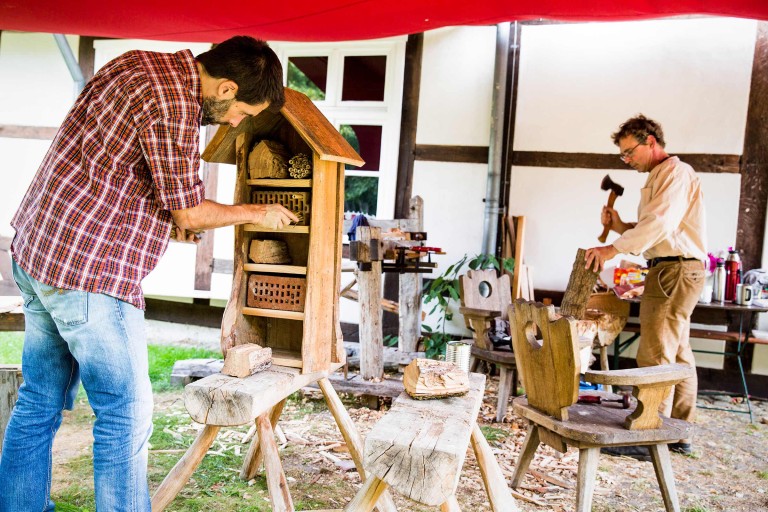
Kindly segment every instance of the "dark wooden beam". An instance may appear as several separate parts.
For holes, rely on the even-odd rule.
[[[78,63],[86,83],[93,77],[95,66],[95,57],[94,38],[89,36],[80,36],[78,52]]]
[[[519,83],[519,73],[522,27],[521,23],[516,21],[511,24],[511,39],[508,51],[507,70],[506,112],[505,127],[505,144],[503,149],[501,195],[498,207],[509,215],[509,207],[512,165],[512,161],[514,150],[514,138],[516,127],[516,117]],[[499,228],[500,239],[504,230]]]
[[[412,190],[414,159],[414,149],[416,145],[416,135],[418,116],[423,47],[423,33],[409,35],[406,43],[404,77],[398,162],[396,186],[396,193],[394,214],[395,218],[404,218],[408,216]]]
[[[617,154],[576,153],[543,152],[533,151],[514,151],[511,165],[520,166],[558,168],[609,169],[632,169],[620,161]],[[740,155],[688,154],[678,154],[681,160],[691,165],[697,172],[710,173],[739,173]]]
[[[766,210],[768,203],[768,131],[768,22],[759,22],[756,39],[746,123],[741,171],[741,190],[736,238],[736,248],[740,251],[744,269],[748,270],[761,267],[765,232]]]
[[[469,163],[488,164],[489,146],[459,146],[437,145],[427,145],[421,144],[415,146],[414,155],[416,160],[424,161]]]
[[[145,316],[147,319],[177,323],[188,324],[209,327],[220,328],[224,309],[225,308],[202,304],[176,302],[151,298],[147,298]]]
[[[52,140],[58,131],[58,127],[45,127],[33,126],[11,125],[0,125],[0,137],[11,138],[36,139],[45,140]]]

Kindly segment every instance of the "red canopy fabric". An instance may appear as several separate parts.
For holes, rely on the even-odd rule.
[[[274,0],[263,2],[220,2],[193,0],[136,0],[118,3],[101,0],[80,0],[76,2],[45,0],[0,0],[0,30],[60,33],[91,36],[201,42],[217,42],[234,35],[245,34],[273,41],[330,41],[359,40],[415,33],[451,25],[483,25],[509,21],[541,18],[568,21],[590,21],[627,20],[686,15],[712,15],[768,20],[768,0],[637,0],[623,2],[615,0],[517,0],[470,1],[466,0]]]

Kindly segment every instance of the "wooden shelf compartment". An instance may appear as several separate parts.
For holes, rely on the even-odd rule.
[[[243,269],[248,272],[263,272],[275,274],[282,274],[303,275],[307,275],[307,267],[305,266],[292,265],[253,263],[247,263],[243,265]]]
[[[301,353],[289,350],[272,348],[272,362],[273,366],[278,366],[296,368],[302,368],[302,357]]]
[[[265,178],[260,178],[258,179],[247,179],[246,182],[248,185],[252,185],[265,187],[296,188],[312,188],[312,179],[287,179]]]
[[[245,315],[272,318],[303,321],[305,316],[303,312],[285,311],[283,310],[247,307],[243,307],[241,312]]]
[[[247,232],[267,232],[272,233],[295,234],[309,234],[309,226],[295,226],[293,225],[285,227],[281,229],[273,229],[263,228],[259,226],[252,224],[245,224],[243,229]]]

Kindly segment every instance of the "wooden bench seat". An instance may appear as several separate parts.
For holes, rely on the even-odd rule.
[[[492,509],[496,512],[517,510],[500,468],[476,422],[485,388],[485,375],[470,373],[470,390],[466,395],[436,400],[415,400],[403,392],[395,401],[391,409],[373,428],[365,440],[364,467],[369,477],[345,511],[366,512],[372,510],[378,499],[380,492],[390,487],[412,500],[425,505],[441,506],[443,510],[459,511],[455,495],[465,457],[471,439]]]

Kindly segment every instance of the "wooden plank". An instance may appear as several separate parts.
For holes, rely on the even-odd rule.
[[[337,202],[339,184],[338,180],[337,163],[325,162],[315,158],[313,165],[313,183],[311,203],[314,207],[311,216],[312,230],[309,239],[309,250],[307,264],[307,289],[302,355],[304,362],[304,372],[309,373],[327,370],[331,357],[332,338],[335,338],[336,328],[334,324],[335,297],[337,293],[337,274],[340,270],[340,262],[336,264],[338,248],[334,242],[338,235],[338,224],[340,220]]]
[[[224,356],[229,348],[237,344],[250,343],[256,343],[264,346],[265,331],[261,325],[241,313],[242,306],[246,303],[247,289],[247,275],[243,270],[249,248],[249,240],[245,235],[245,228],[240,225],[234,227],[235,235],[234,239],[233,281],[231,293],[221,321],[221,349]],[[233,204],[249,203],[250,199],[250,189],[245,182],[248,176],[247,163],[248,150],[251,146],[251,136],[248,132],[238,135],[236,142],[236,165],[237,171]],[[211,147],[212,141],[207,147]]]
[[[306,275],[307,271],[307,266],[270,264],[247,263],[242,266],[245,271],[256,272],[264,272],[282,274]]]
[[[487,164],[488,162],[489,146],[463,146],[441,145],[431,145],[419,144],[415,146],[414,153],[415,160],[424,161],[449,162]]]
[[[194,325],[217,328],[221,328],[224,309],[222,307],[164,300],[152,298],[146,298],[146,308],[145,315],[147,319]]]
[[[382,264],[380,260],[374,260],[370,262],[371,270],[366,271],[358,270],[356,274],[359,285],[360,321],[360,342],[361,346],[360,373],[363,379],[380,379],[383,375],[383,344],[381,300],[381,294]],[[357,230],[357,238],[365,247],[373,240],[381,240],[381,230],[375,227],[359,226]]]
[[[54,139],[58,131],[59,127],[50,127],[30,126],[14,125],[0,124],[0,137],[9,138],[35,139],[42,140],[50,140]]]
[[[341,271],[343,256],[343,243],[344,233],[342,228],[344,215],[345,189],[345,166],[342,164],[337,164],[337,183],[338,183],[335,209],[338,213],[335,243],[334,245],[336,249],[334,267],[335,270],[333,290],[339,290],[341,281]],[[334,294],[334,301],[333,326],[332,338],[331,361],[335,363],[344,363],[346,360],[346,353],[343,342],[343,334],[340,319],[340,294]]]
[[[395,217],[402,218],[408,217],[409,201],[411,200],[416,140],[416,133],[418,121],[418,109],[419,103],[424,34],[418,33],[409,35],[406,43],[405,52],[404,79],[401,112],[401,121],[396,186],[395,209],[394,207]]]
[[[413,352],[417,350],[418,342],[421,336],[421,325],[423,277],[422,273],[405,273],[399,275],[398,290],[398,320],[398,349],[403,352]],[[418,225],[416,231],[423,231],[423,201],[421,197],[417,196],[411,198],[407,217],[416,221]]]
[[[12,411],[18,397],[18,390],[23,380],[21,369],[21,365],[0,365],[0,451],[1,451],[6,428]]]
[[[262,317],[273,318],[278,318],[292,320],[305,320],[305,313],[301,312],[280,310],[276,309],[270,309],[247,307],[242,307],[242,314],[245,315]]]
[[[371,475],[378,477],[397,491],[409,498],[423,504],[436,506],[442,504],[454,494],[467,450],[472,430],[478,414],[485,386],[485,375],[473,374],[469,375],[470,391],[466,395],[438,400],[422,401],[414,400],[404,393],[396,399],[390,411],[378,422],[367,436],[365,446],[365,466]]]
[[[296,368],[274,366],[269,369],[244,379],[235,378],[219,374],[210,376],[187,385],[184,392],[185,407],[193,420],[207,425],[234,426],[253,422],[255,418],[264,413],[286,397],[301,388],[326,376],[328,372],[320,372],[309,374],[303,374]],[[335,371],[343,365],[333,364],[330,371]]]
[[[371,381],[367,381],[361,378],[359,374],[351,375],[348,379],[341,373],[333,373],[328,376],[328,379],[336,391],[343,393],[349,393],[359,395],[366,395],[380,397],[386,397],[397,398],[404,390],[403,384],[402,380],[390,378],[386,378],[378,382]],[[317,384],[311,384],[310,387],[317,387]]]
[[[245,181],[249,185],[256,185],[262,187],[279,187],[302,188],[312,188],[312,179],[249,179]]]
[[[515,258],[514,265],[512,292],[512,300],[523,297],[522,284],[529,281],[522,279],[522,272],[524,258],[525,238],[525,228],[526,220],[525,215],[510,219],[515,225],[515,248],[513,256]]]
[[[736,248],[740,250],[744,270],[761,267],[765,232],[766,212],[768,205],[768,150],[765,143],[768,138],[768,100],[768,26],[768,22],[760,21],[758,25],[746,122],[741,173],[741,192],[739,202],[739,210],[736,238]]]
[[[266,228],[252,224],[248,223],[243,225],[244,230],[248,232],[282,233],[285,234],[305,234],[309,233],[309,226],[299,225],[291,225],[278,229],[272,229]]]
[[[617,154],[576,153],[543,152],[535,151],[514,151],[512,157],[512,166],[558,168],[587,169],[631,169],[620,161]],[[693,166],[697,172],[714,173],[739,173],[740,155],[706,154],[675,154],[683,161]]]

